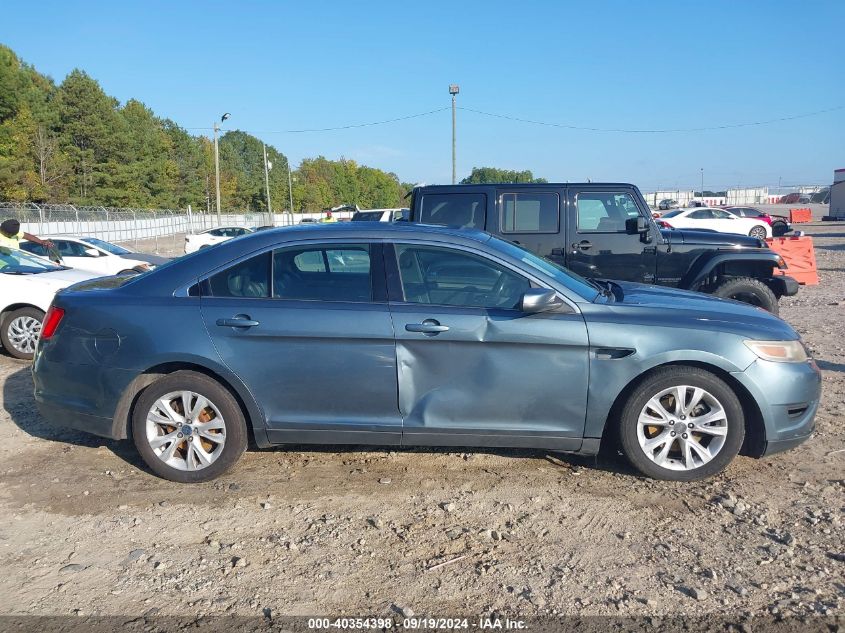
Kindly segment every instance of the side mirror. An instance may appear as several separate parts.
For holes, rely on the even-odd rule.
[[[93,257],[99,257],[100,253],[97,249],[93,248],[85,248],[84,251],[86,255],[86,256]]]
[[[625,222],[626,233],[630,235],[645,233],[649,231],[649,225],[646,219],[640,215],[635,218],[628,218]]]
[[[543,288],[532,288],[525,292],[522,297],[520,303],[520,310],[527,313],[537,313],[552,310],[559,306],[561,303],[558,299],[555,291]]]

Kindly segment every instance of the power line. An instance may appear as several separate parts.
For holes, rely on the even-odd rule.
[[[249,130],[250,133],[257,134],[285,134],[336,131],[374,126],[393,123],[426,116],[444,111],[449,110],[450,106],[444,107],[424,112],[385,120],[332,127],[280,130]],[[191,128],[184,128],[187,130],[207,130],[212,128],[202,127],[195,127]]]
[[[815,116],[845,109],[845,105],[840,105],[822,110],[761,121],[692,128],[642,129],[606,128],[580,126],[548,122],[528,119],[506,115],[487,112],[465,107],[457,107],[461,110],[490,117],[537,125],[583,131],[640,134],[657,134],[691,132],[711,131],[765,125]]]

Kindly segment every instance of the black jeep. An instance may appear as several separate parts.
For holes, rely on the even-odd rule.
[[[774,275],[774,268],[786,269],[785,261],[760,239],[742,235],[690,229],[662,229],[657,226],[637,186],[622,183],[544,184],[502,184],[427,186],[416,187],[412,194],[410,221],[424,223],[473,227],[501,236],[588,278],[625,280],[683,288],[747,302],[777,314],[779,297],[797,294],[799,284],[789,276]]]

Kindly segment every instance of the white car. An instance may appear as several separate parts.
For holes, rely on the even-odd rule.
[[[725,233],[741,234],[764,239],[772,236],[771,227],[763,219],[751,218],[741,218],[722,209],[705,207],[676,209],[661,215],[657,221],[661,226],[668,228],[707,229]]]
[[[250,229],[245,227],[232,226],[209,229],[196,234],[189,234],[185,236],[185,247],[184,252],[187,254],[222,242],[237,237],[254,232]]]
[[[409,216],[409,209],[405,208],[390,208],[386,209],[378,209],[358,210],[352,216],[351,221],[373,221],[390,222],[403,220],[407,220]]]
[[[55,246],[61,258],[61,263],[72,268],[92,272],[104,276],[120,274],[136,274],[150,270],[167,261],[168,258],[131,252],[127,249],[96,238],[64,236],[46,236]],[[42,257],[50,258],[50,254],[44,246],[32,242],[24,241],[20,245],[21,249]]]
[[[98,277],[97,274],[56,265],[45,259],[20,250],[0,248],[0,341],[7,353],[18,359],[32,359],[45,315],[57,291],[78,282]]]

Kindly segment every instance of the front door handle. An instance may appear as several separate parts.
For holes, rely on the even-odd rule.
[[[217,319],[216,325],[223,327],[246,328],[254,327],[260,325],[259,321],[253,320],[244,315],[238,315],[231,318],[225,318]]]
[[[592,243],[587,240],[583,240],[579,242],[573,242],[571,246],[572,246],[573,250],[579,250],[584,251],[588,250],[592,247]]]
[[[409,332],[421,333],[432,336],[449,330],[449,326],[442,325],[437,321],[433,319],[425,319],[422,323],[410,324],[406,324],[405,330]]]

